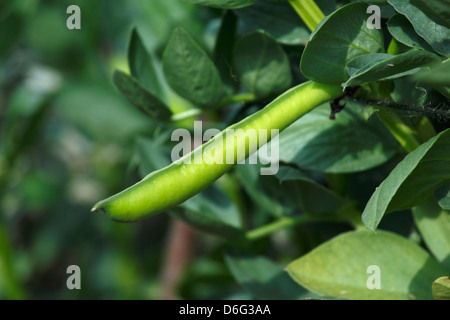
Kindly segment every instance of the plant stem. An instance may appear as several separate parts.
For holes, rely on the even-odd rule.
[[[399,49],[398,42],[394,39],[396,38],[392,38],[387,49],[387,53],[392,55],[396,55],[399,51]]]
[[[416,127],[416,135],[420,143],[423,143],[427,141],[436,135],[436,131],[432,124],[428,118],[424,116],[419,121],[419,122]]]
[[[436,135],[436,132],[434,128],[427,117],[423,116],[425,117],[422,117],[416,129],[415,135],[417,138],[419,143],[423,143],[427,141],[435,135]],[[393,37],[388,47],[387,52],[389,54],[394,55],[398,54],[399,50],[398,42]]]
[[[335,213],[318,215],[304,214],[295,218],[289,217],[283,217],[271,223],[246,232],[244,236],[244,240],[252,241],[260,239],[282,229],[305,223],[333,221],[339,221],[349,223],[356,229],[364,229],[365,227],[361,220],[361,213],[351,202],[347,206],[343,207]]]
[[[416,137],[416,133],[414,129],[401,117],[397,112],[382,108],[378,110],[378,117],[384,124],[395,138],[400,144],[408,153],[413,151],[421,144]],[[391,93],[393,87],[393,83],[390,81],[380,81],[378,87],[374,86],[373,87],[374,92],[378,100],[386,99],[392,102]]]
[[[276,221],[258,228],[245,232],[245,239],[251,241],[259,239],[269,235],[279,230],[299,224],[311,221],[310,217],[306,215],[303,215],[295,218],[283,217]]]
[[[415,136],[415,132],[406,124],[403,121],[395,112],[391,112],[385,109],[379,109],[378,114],[379,117],[392,134],[407,152],[411,152],[415,150],[420,144]]]
[[[380,110],[379,117],[406,151],[410,152],[416,149],[421,143],[425,142],[435,135],[436,133],[432,125],[427,117],[422,117],[415,131],[404,122],[400,116],[393,112],[392,113],[385,110]],[[393,37],[387,49],[387,53],[393,55],[398,54],[399,50],[398,42]],[[390,99],[389,91],[385,90],[385,92],[380,92],[382,96]]]
[[[245,229],[247,225],[247,209],[239,183],[238,183],[235,175],[231,174],[225,174],[220,178],[216,181],[216,185],[227,195],[233,203],[237,206],[240,217],[241,223]]]
[[[306,214],[293,218],[291,217],[283,217],[273,222],[246,232],[244,236],[244,240],[252,241],[260,239],[270,235],[275,232],[286,228],[305,223],[327,221],[335,221],[337,217],[336,215],[329,215],[313,216]]]
[[[325,16],[321,10],[313,0],[289,0],[289,2],[294,9],[298,14],[303,21],[310,30],[310,31],[314,31],[317,26],[325,17]]]

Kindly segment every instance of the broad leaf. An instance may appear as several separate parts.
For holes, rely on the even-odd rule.
[[[305,45],[310,35],[310,31],[298,16],[287,1],[260,0],[251,6],[234,11],[238,16],[242,22],[242,27],[245,32],[252,32],[258,30],[263,30],[271,35],[280,43],[287,45]],[[326,14],[333,12],[336,8],[335,1],[331,0],[318,0],[316,2],[320,9]]]
[[[416,33],[412,25],[406,17],[400,14],[396,14],[395,16],[391,18],[388,22],[388,27],[389,31],[394,38],[398,41],[410,47],[424,50],[431,51],[432,49],[428,43],[421,37]]]
[[[251,5],[258,0],[183,0],[183,1],[191,4],[209,6],[218,8],[229,9],[245,7]]]
[[[345,203],[345,202],[339,195],[304,175],[300,170],[291,167],[281,166],[276,176],[282,183],[288,181],[294,181],[298,188],[298,196],[302,210],[308,213],[318,214],[325,213],[333,213],[340,209]]]
[[[238,80],[233,77],[234,73],[232,66],[233,66],[233,50],[236,38],[236,34],[238,19],[236,15],[231,10],[227,10],[222,19],[222,22],[217,37],[214,50],[214,61],[221,76],[222,81],[231,89],[237,89],[239,83]]]
[[[296,198],[297,198],[298,190],[287,189],[281,187],[273,176],[262,176],[260,173],[261,164],[248,164],[244,165],[238,165],[236,168],[236,175],[242,186],[261,211],[277,217],[293,214],[297,203]]]
[[[227,253],[225,256],[226,263],[236,281],[251,293],[256,299],[279,300],[292,300],[310,297],[314,297],[315,295],[307,291],[296,284],[283,269],[283,267],[264,257],[246,254]]]
[[[416,81],[412,81],[411,78],[403,78],[394,80],[394,87],[391,93],[391,97],[393,101],[400,104],[416,106],[424,106],[427,101],[428,97],[428,91],[424,88],[418,85]]]
[[[235,240],[239,238],[243,234],[242,223],[239,212],[236,207],[225,194],[213,185],[209,187],[200,193],[178,206],[184,210],[173,210],[170,214],[184,221],[197,229],[205,232]]]
[[[128,61],[131,75],[139,81],[142,86],[155,96],[162,100],[164,99],[163,91],[156,72],[152,57],[145,47],[136,29],[133,29],[130,40],[128,51]]]
[[[394,7],[396,11],[406,16],[413,26],[416,32],[427,41],[428,44],[437,52],[444,55],[450,55],[450,29],[437,23],[427,16],[417,4],[419,2],[412,0],[387,0]]]
[[[412,0],[412,3],[415,5],[425,13],[425,15],[439,24],[448,28],[450,28],[450,2],[447,0]]]
[[[425,243],[436,259],[448,268],[450,268],[450,212],[446,211],[439,207],[436,202],[433,200],[413,208],[413,212],[415,223]]]
[[[424,82],[428,83],[432,85],[442,85],[450,87],[450,60],[447,60],[442,63],[437,63],[431,66],[429,70],[424,70],[416,75],[415,74],[415,79]]]
[[[290,70],[289,61],[287,55],[274,39],[266,33],[262,32],[255,32],[240,39],[236,44],[234,55],[234,62],[239,77],[245,87],[259,97],[264,97],[272,93],[278,93],[286,89],[290,85],[292,80]]]
[[[168,83],[179,95],[202,107],[214,105],[224,98],[225,90],[218,71],[213,63],[204,51],[184,30],[179,28],[175,30],[164,52],[163,59],[163,69]]]
[[[443,186],[436,190],[435,194],[435,198],[436,198],[440,207],[446,210],[450,210],[450,183]]]
[[[141,133],[152,131],[151,120],[143,116],[141,112],[136,108],[130,107],[129,103],[126,99],[122,99],[121,95],[115,88],[105,81],[99,82],[86,81],[82,83],[73,83],[69,84],[58,94],[56,102],[60,107],[59,112],[67,119],[79,127],[81,130],[99,141],[129,141]]]
[[[432,286],[432,290],[434,299],[437,300],[450,300],[450,278],[449,276],[445,276],[437,279],[435,281]]]
[[[432,299],[431,286],[436,278],[445,274],[446,270],[424,250],[412,242],[400,236],[393,233],[382,231],[375,233],[364,230],[359,230],[342,234],[324,243],[309,253],[288,265],[287,270],[293,279],[307,289],[322,295],[327,295],[347,299]],[[370,287],[375,284],[377,275],[379,278],[380,289]]]
[[[234,11],[243,23],[243,27],[246,31],[251,32],[258,30],[263,30],[269,33],[280,43],[290,45],[299,45],[305,43],[309,37],[310,33],[306,26],[287,2],[259,1],[252,6]]]
[[[170,152],[167,148],[163,147],[163,141],[156,141],[152,139],[145,138],[139,137],[136,141],[135,153],[136,159],[138,163],[138,169],[139,175],[143,178],[149,174],[149,173],[169,165],[170,163]]]
[[[397,144],[384,126],[376,117],[368,114],[370,108],[351,102],[347,102],[347,107],[341,112],[336,115],[336,120],[330,120],[330,104],[324,104],[301,118],[289,127],[280,133],[279,144],[280,161],[296,164],[302,168],[330,173],[346,173],[362,171],[375,167],[384,163],[394,156],[397,150]]]
[[[408,209],[425,202],[433,197],[433,193],[436,189],[445,184],[450,182],[450,129],[447,129],[420,146],[405,157],[375,191],[367,204],[362,216],[363,221],[367,228],[371,230],[375,230],[385,213],[400,210]]]
[[[439,92],[445,97],[450,100],[450,76],[449,78],[450,70],[450,60],[448,59],[441,63],[437,63],[422,71],[415,75],[414,78],[420,82],[424,82],[430,85]],[[447,105],[447,119],[449,110]]]
[[[384,51],[383,37],[381,30],[367,28],[367,21],[368,16],[366,12],[367,6],[361,3],[352,3],[342,7],[327,17],[320,23],[312,34],[303,54],[301,61],[301,70],[306,77],[314,81],[333,84],[339,84],[346,81],[348,78],[346,67],[347,63],[356,58],[363,55],[382,52]]]
[[[152,118],[163,120],[169,119],[171,115],[171,112],[166,105],[162,102],[155,96],[140,85],[138,81],[134,78],[120,71],[115,71],[114,73],[113,80],[118,89],[122,92],[129,101],[143,112]]]
[[[348,67],[350,78],[343,86],[345,87],[354,86],[365,83],[386,79],[392,79],[407,75],[413,72],[417,72],[419,67],[422,67],[428,65],[433,62],[439,61],[439,57],[426,51],[418,50],[413,50],[397,55],[379,54],[372,54],[359,57],[349,62]]]

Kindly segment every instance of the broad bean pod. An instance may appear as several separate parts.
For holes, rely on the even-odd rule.
[[[338,98],[344,94],[341,86],[322,84],[309,81],[292,88],[281,95],[264,108],[226,129],[188,154],[166,167],[151,173],[137,183],[119,193],[99,202],[93,207],[92,212],[104,212],[113,220],[123,222],[133,222],[170,209],[185,201],[203,190],[228,171],[236,164],[246,158],[256,150],[250,143],[246,143],[245,136],[247,131],[265,129],[268,134],[268,141],[273,128],[281,131],[305,114],[326,101]],[[237,146],[245,142],[245,148],[244,159],[238,158]],[[211,149],[215,158],[224,159],[221,163],[210,163]],[[224,160],[232,150],[235,157],[233,164]],[[236,134],[228,135],[223,133],[228,129],[232,129]]]

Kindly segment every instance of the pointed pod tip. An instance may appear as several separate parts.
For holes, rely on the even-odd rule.
[[[97,204],[91,209],[91,213],[106,213],[106,212],[105,208],[101,206],[98,204]]]

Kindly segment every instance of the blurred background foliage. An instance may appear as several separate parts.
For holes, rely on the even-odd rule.
[[[0,298],[61,299],[152,299],[174,298],[195,299],[228,298],[253,298],[261,289],[250,286],[240,287],[231,272],[251,272],[259,258],[243,260],[224,255],[231,245],[222,239],[191,228],[168,215],[158,215],[134,224],[118,224],[101,215],[92,215],[89,210],[95,202],[132,184],[147,172],[161,166],[157,155],[163,153],[158,145],[158,126],[133,107],[113,85],[112,74],[115,69],[128,71],[127,50],[132,27],[137,27],[145,46],[155,57],[160,71],[163,51],[174,29],[182,26],[208,53],[212,52],[223,14],[221,10],[189,5],[179,0],[75,0],[0,0],[0,270]],[[285,203],[290,201],[273,176],[255,180],[255,168],[241,166],[230,177],[219,182],[223,186],[234,185],[235,190],[227,194],[251,216],[246,227],[257,227],[284,213]],[[309,251],[325,240],[351,228],[348,224],[322,222],[318,224],[298,225],[247,245],[246,249],[284,263]],[[282,29],[270,30],[288,54],[295,84],[304,80],[298,70],[302,45],[309,35],[305,27],[285,19],[287,33]],[[353,175],[349,184],[353,196],[365,203],[373,190],[392,168],[398,159],[393,159],[380,168]],[[399,214],[384,219],[384,229],[403,221],[396,231],[414,238],[411,216]],[[80,5],[82,15],[82,30],[66,29],[67,7],[72,4]],[[68,290],[66,286],[66,268],[77,264],[81,269],[81,290]],[[199,200],[186,204],[192,210],[215,211],[220,215],[220,203],[206,204]],[[189,103],[172,93],[169,97],[171,110],[184,109]],[[335,1],[317,1],[330,5],[322,7],[327,14],[335,9]],[[265,100],[242,110],[247,114],[264,105]],[[318,181],[324,181],[323,173],[309,172]],[[252,22],[252,11],[238,12]],[[268,270],[280,270],[265,260]],[[222,117],[234,122],[235,113]],[[292,281],[284,279],[286,287],[292,287]],[[245,182],[246,188],[232,182],[236,181]],[[248,23],[242,30],[246,33],[252,24]],[[262,297],[271,298],[265,290]]]
[[[150,134],[154,128],[142,114],[130,105],[112,84],[112,72],[115,68],[127,69],[126,56],[129,36],[133,25],[138,27],[148,49],[160,57],[173,28],[182,26],[208,43],[207,24],[216,13],[175,0],[156,1],[124,0],[79,0],[75,1],[47,0],[1,0],[0,5],[0,126],[1,144],[0,173],[1,229],[0,298],[80,298],[95,299],[162,298],[160,275],[168,229],[168,217],[161,215],[139,224],[123,225],[89,214],[93,203],[137,180],[137,173],[127,168],[135,148],[136,136]],[[69,291],[66,286],[66,268],[73,264],[80,266],[82,277],[82,290]],[[82,30],[70,30],[66,29],[67,7],[72,4],[80,5],[82,17]]]

